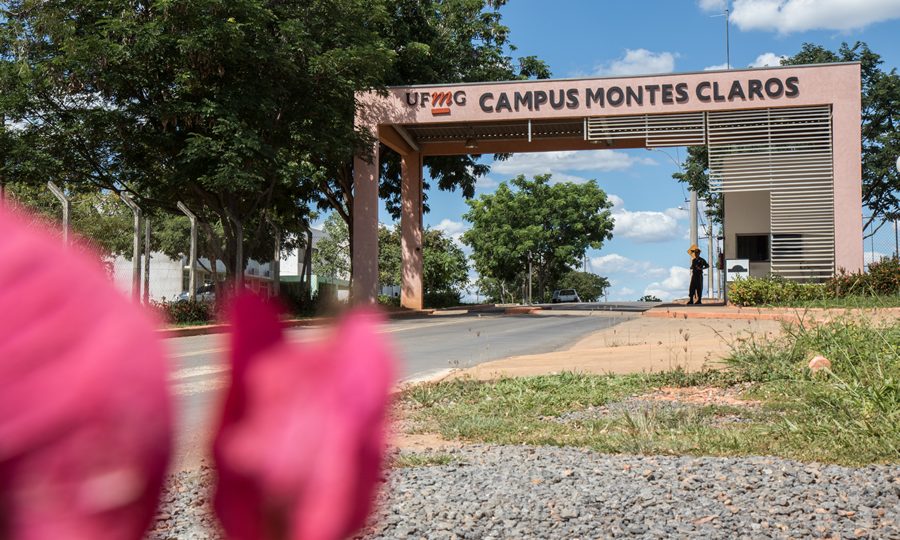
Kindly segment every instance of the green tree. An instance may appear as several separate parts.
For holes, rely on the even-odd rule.
[[[124,255],[130,258],[132,254],[133,220],[131,211],[113,193],[91,192],[70,192],[66,194],[71,201],[70,220],[70,228],[78,237],[81,243],[87,245],[102,257],[113,257],[117,255]],[[6,185],[8,198],[15,204],[29,211],[42,221],[51,226],[51,230],[61,231],[62,211],[61,203],[52,195],[46,185],[36,186],[31,184],[14,182]]]
[[[352,128],[353,91],[382,86],[395,56],[378,32],[389,24],[384,0],[310,0],[302,2],[275,2],[260,0],[184,0],[146,3],[123,0],[90,0],[34,4],[32,0],[4,2],[0,51],[0,86],[2,113],[19,127],[5,128],[3,145],[10,148],[1,176],[40,184],[51,178],[69,189],[86,184],[115,192],[131,192],[144,208],[174,211],[177,200],[184,201],[207,225],[207,234],[223,236],[210,244],[232,274],[236,272],[237,220],[244,224],[245,257],[266,258],[271,246],[271,227],[264,216],[277,221],[285,233],[299,233],[308,225],[307,201],[323,172],[318,162],[337,151],[344,160],[361,140]]]
[[[645,295],[638,299],[638,301],[645,302],[661,302],[661,300],[657,297],[653,295]]]
[[[868,225],[874,220],[880,218],[895,219],[900,217],[900,176],[894,164],[900,150],[900,78],[895,67],[889,71],[883,70],[881,57],[869,49],[865,43],[857,42],[853,46],[843,43],[835,53],[819,45],[805,43],[797,54],[782,60],[782,65],[793,65],[857,61],[861,63],[862,95],[862,203],[869,208],[871,215]],[[706,147],[690,147],[682,172],[674,173],[673,177],[687,184],[710,203],[717,215],[721,217],[721,201],[709,192],[708,155]]]
[[[468,266],[467,259],[462,249],[440,230],[429,228],[423,232],[423,290],[426,300],[440,296],[455,296],[457,302],[468,281]],[[390,228],[382,226],[379,231],[379,260],[380,282],[385,285],[398,285],[402,283],[401,267],[400,230],[399,225]]]
[[[687,148],[688,155],[684,162],[680,171],[672,174],[673,178],[688,185],[690,189],[696,192],[699,199],[706,203],[707,214],[714,222],[722,223],[724,208],[721,194],[712,192],[710,188],[708,164],[708,146],[693,146]]]
[[[396,59],[385,74],[384,85],[403,85],[505,80],[550,77],[550,71],[545,63],[532,56],[515,59],[509,53],[516,51],[509,39],[510,29],[502,24],[500,10],[507,0],[392,0],[387,7],[389,23],[383,26],[383,34],[386,45],[394,54]],[[345,146],[333,146],[334,151],[321,154],[316,162],[320,169],[318,190],[320,206],[333,209],[351,225],[353,201],[352,152]],[[465,198],[474,197],[476,180],[490,171],[490,166],[478,161],[479,155],[459,156],[427,156],[423,163],[440,190],[453,191],[459,189]],[[400,158],[393,151],[382,145],[379,191],[391,216],[398,219],[400,207]],[[352,129],[353,113],[351,108],[339,127],[344,130]],[[426,179],[424,186],[426,190],[430,187]]]
[[[326,219],[323,226],[324,235],[315,245],[315,249],[313,253],[313,273],[322,276],[340,279],[348,279],[350,270],[350,244],[348,227],[345,221],[335,213],[331,213]]]
[[[589,302],[597,301],[605,292],[610,286],[608,279],[593,273],[573,270],[562,275],[556,285],[556,289],[575,289],[581,300]]]
[[[463,217],[474,225],[463,236],[463,242],[472,247],[475,267],[480,275],[497,279],[506,284],[521,283],[530,261],[536,278],[538,298],[544,298],[546,286],[554,283],[583,257],[588,248],[598,249],[612,236],[613,222],[609,209],[612,205],[606,194],[593,180],[582,184],[564,183],[551,184],[549,175],[537,175],[532,181],[521,175],[507,183],[501,183],[496,192],[468,201],[469,210]]]

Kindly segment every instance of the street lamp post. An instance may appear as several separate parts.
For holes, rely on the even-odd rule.
[[[133,211],[133,238],[132,279],[132,295],[135,303],[139,303],[141,296],[141,263],[140,242],[141,232],[140,227],[142,216],[142,212],[139,206],[125,193],[119,193],[121,200]]]
[[[189,219],[191,228],[190,237],[189,260],[189,297],[190,301],[196,300],[196,275],[198,235],[197,224],[197,216],[186,207],[180,200],[177,204],[178,209],[182,211]]]
[[[69,241],[71,202],[62,190],[52,181],[48,181],[47,185],[49,189],[62,205],[62,236],[64,244],[68,245]]]

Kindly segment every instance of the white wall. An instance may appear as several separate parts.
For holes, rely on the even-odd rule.
[[[159,252],[152,252],[150,266],[150,282],[149,289],[151,299],[156,301],[171,300],[183,291],[183,264],[181,260],[174,260]],[[133,270],[132,261],[121,256],[117,256],[113,262],[113,273],[115,286],[127,295],[131,296]],[[143,259],[141,257],[141,280],[144,276]]]

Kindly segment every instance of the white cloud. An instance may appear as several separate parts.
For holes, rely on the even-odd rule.
[[[518,153],[506,160],[497,162],[493,166],[493,172],[511,175],[523,174],[528,177],[540,174],[552,173],[554,182],[570,181],[577,183],[584,183],[587,178],[570,174],[566,171],[601,171],[605,172],[625,170],[637,164],[655,164],[654,160],[647,158],[636,158],[627,153],[613,150],[584,150],[537,153]]]
[[[609,254],[596,257],[590,259],[591,269],[600,274],[606,276],[617,274],[639,274],[651,278],[660,278],[666,275],[666,269],[655,267],[651,262],[634,260],[616,253]]]
[[[624,207],[624,200],[620,197],[614,194],[608,194],[607,196],[609,201],[613,205],[612,207],[614,211],[619,208]]]
[[[755,61],[750,64],[749,67],[757,67],[780,66],[782,59],[786,57],[783,55],[777,55],[771,52],[766,52],[758,56]]]
[[[846,31],[862,28],[874,23],[900,18],[900,2],[895,0],[735,0],[730,18],[742,31],[754,30],[775,31],[783,34],[818,29]],[[702,0],[701,6],[710,2]]]
[[[623,57],[597,66],[595,70],[595,75],[633,75],[648,74],[669,73],[674,71],[677,54],[670,52],[653,52],[642,48],[640,49],[627,49]]]
[[[669,275],[663,280],[651,283],[644,290],[644,295],[652,295],[657,297],[664,301],[668,301],[677,298],[687,297],[690,281],[690,271],[684,267],[676,267],[674,266],[669,268]]]
[[[669,216],[677,220],[687,220],[690,213],[688,209],[683,207],[678,207],[674,208],[665,209],[664,213]]]
[[[481,176],[476,181],[476,190],[484,191],[485,190],[490,190],[497,187],[500,184],[495,180],[486,176]]]
[[[442,231],[458,245],[463,246],[461,239],[462,234],[467,231],[469,227],[464,223],[444,218],[438,225],[433,226],[434,229]]]
[[[626,287],[616,290],[615,294],[617,298],[633,298],[636,294],[636,290]]]
[[[633,212],[623,208],[612,213],[615,223],[613,232],[614,237],[625,238],[640,243],[662,242],[677,239],[680,233],[677,219],[663,212],[653,211],[637,211]]]
[[[704,68],[704,71],[721,70],[725,70],[729,68],[728,64],[726,63],[721,63],[723,64],[719,64],[710,66]]]
[[[698,4],[702,10],[706,11],[710,11],[723,12],[726,6],[726,0],[699,0]]]

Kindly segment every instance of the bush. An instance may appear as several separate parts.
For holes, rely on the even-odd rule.
[[[392,307],[400,307],[400,296],[378,295],[377,300],[378,304],[383,306]]]
[[[872,263],[868,266],[868,272],[847,273],[843,270],[837,275],[826,282],[826,287],[832,296],[838,298],[849,296],[867,296],[896,295],[900,294],[900,259],[895,257]]]
[[[169,302],[164,301],[152,303],[152,306],[161,313],[165,320],[170,324],[190,324],[207,323],[215,320],[216,308],[215,303],[211,302],[195,301],[181,301]]]
[[[299,282],[287,282],[280,284],[280,293],[279,298],[286,312],[292,316],[305,317],[310,317],[319,314],[321,308],[318,294],[313,294],[312,298],[307,298],[304,290]]]
[[[730,302],[740,306],[774,305],[813,301],[825,299],[829,294],[825,284],[817,283],[803,283],[776,277],[759,278],[751,277],[744,279],[739,279],[731,283],[728,290],[728,298]]]
[[[455,291],[444,291],[442,292],[426,292],[424,296],[424,307],[433,308],[442,308],[458,306],[461,302],[461,297],[459,293]]]

